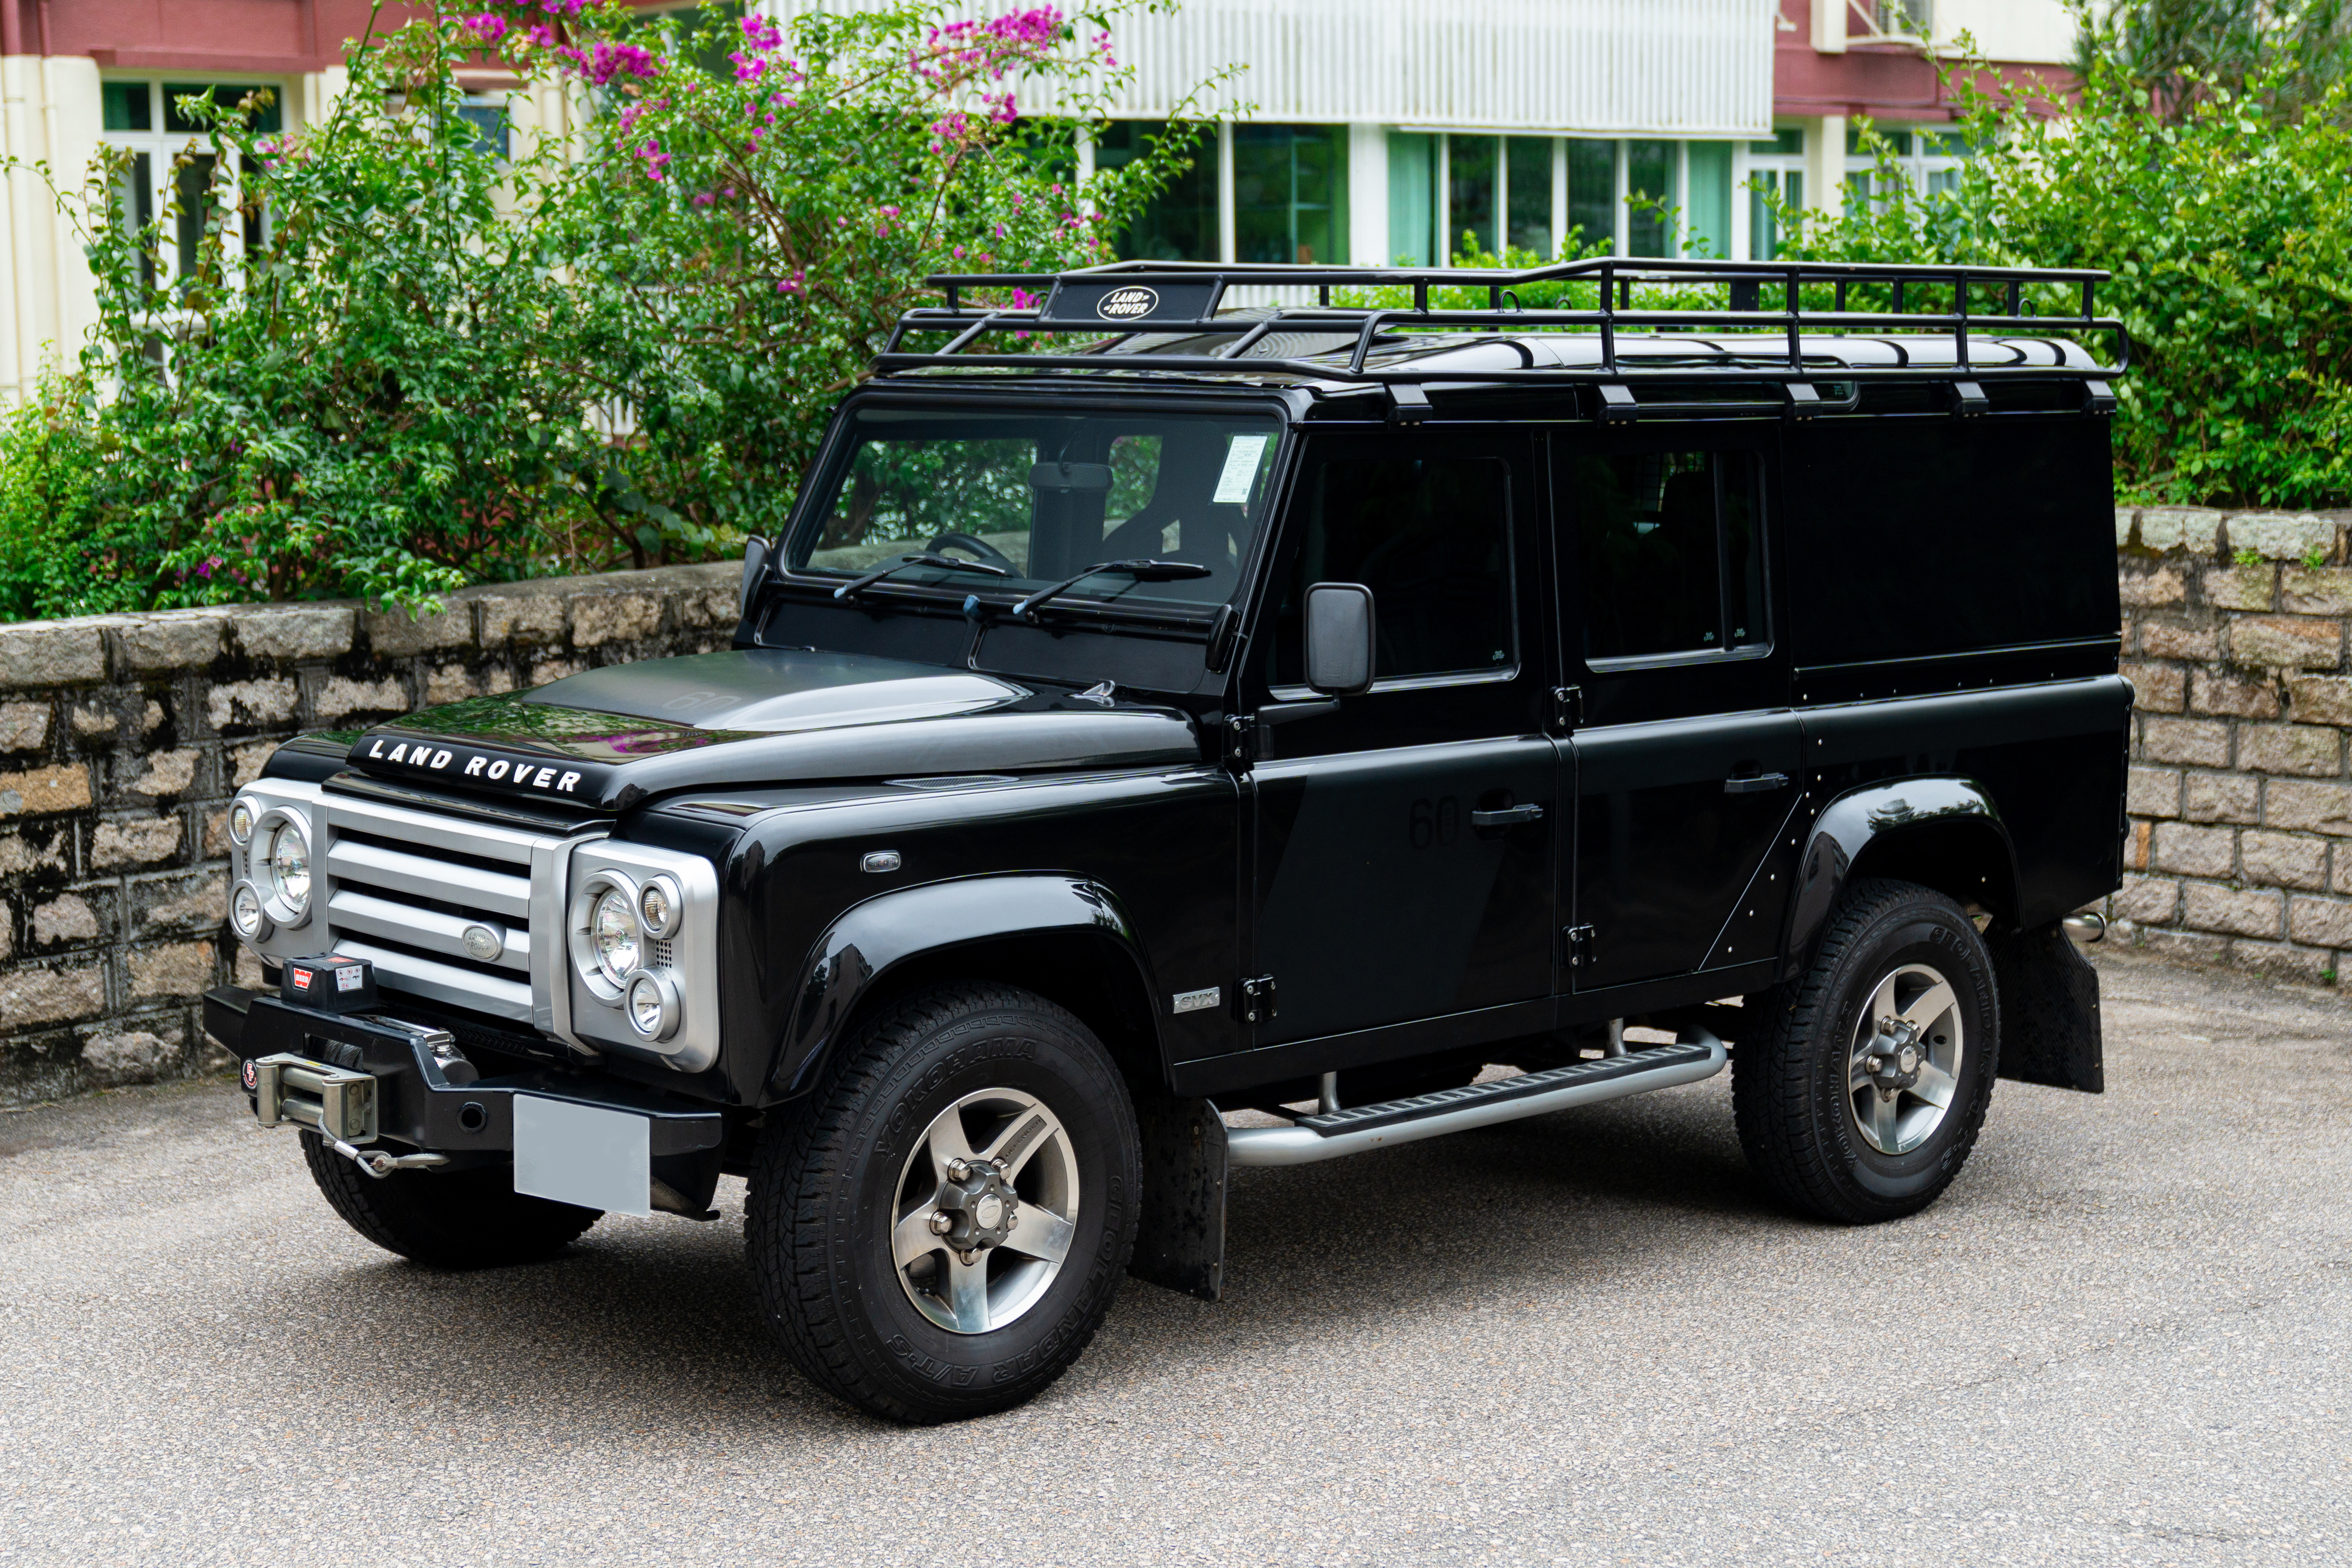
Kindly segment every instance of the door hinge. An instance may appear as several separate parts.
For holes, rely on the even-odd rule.
[[[1563,932],[1568,965],[1572,968],[1587,967],[1592,962],[1595,930],[1591,925],[1578,925],[1566,928]]]
[[[1255,722],[1252,715],[1238,714],[1229,716],[1226,721],[1225,751],[1227,763],[1235,767],[1245,766],[1254,760],[1253,733]]]
[[[1556,731],[1565,733],[1580,727],[1584,721],[1583,694],[1580,687],[1568,686],[1552,689],[1552,724]]]
[[[1278,1015],[1276,980],[1271,974],[1243,980],[1240,988],[1244,1021],[1254,1023],[1270,1021]]]

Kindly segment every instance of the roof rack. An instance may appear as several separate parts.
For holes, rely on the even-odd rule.
[[[2094,288],[2110,275],[2101,270],[1831,262],[1601,258],[1521,269],[1376,268],[1125,261],[1061,273],[939,274],[927,279],[947,303],[905,312],[873,365],[877,373],[932,367],[1235,373],[1239,359],[1275,332],[1320,331],[1353,342],[1342,363],[1335,348],[1316,359],[1253,355],[1245,367],[1319,380],[1374,384],[1600,384],[1603,416],[1630,416],[1635,405],[1623,383],[1652,378],[1778,383],[1793,413],[1818,409],[1814,381],[1889,380],[1949,383],[1964,413],[1985,406],[1979,381],[2059,374],[2093,381],[2093,405],[2113,405],[2104,383],[2128,371],[2132,346],[2121,321],[2096,315]],[[1370,362],[1376,350],[1397,347],[1398,336],[1435,330],[1496,333],[1522,339],[1552,334],[1598,334],[1598,360],[1589,364],[1484,369]],[[1950,364],[1919,364],[1907,353],[1892,365],[1828,365],[1807,356],[1806,338],[1893,332],[1940,335],[1951,342]],[[1982,363],[1974,354],[1990,339],[2094,336],[2113,340],[2113,362],[2079,365]],[[1711,353],[1677,353],[1668,365],[1622,353],[1622,339],[1674,327],[1717,334],[1732,329],[1778,337],[1770,350],[1753,340]],[[1220,315],[1227,289],[1255,286],[1316,289],[1317,304]],[[1633,288],[1727,288],[1729,309],[1633,309]],[[1519,309],[1517,292],[1532,284],[1597,284],[1594,308]],[[1006,331],[1031,336],[1092,334],[1100,339],[1078,352],[984,352],[983,339]],[[1334,307],[1333,289],[1411,288],[1411,308]],[[1144,332],[1164,339],[1218,336],[1230,340],[1208,353],[1117,352]],[[2063,285],[2080,311],[2027,311],[2028,285]],[[1013,289],[1043,295],[1034,307],[966,306],[966,291]],[[1433,309],[1433,289],[1483,289],[1485,310]],[[903,349],[908,332],[948,332],[950,341],[932,353]],[[1951,309],[1906,310],[1906,293],[1947,296]],[[1856,284],[1885,290],[1890,308],[1874,309],[1848,296]],[[1997,289],[2004,310],[1979,314],[1969,296]],[[1807,309],[1804,290],[1829,288],[1832,309]]]

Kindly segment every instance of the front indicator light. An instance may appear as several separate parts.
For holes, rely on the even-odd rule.
[[[639,1036],[653,1041],[665,1040],[677,1031],[680,1009],[677,987],[667,976],[642,969],[633,972],[626,983],[625,1006],[631,1026]]]

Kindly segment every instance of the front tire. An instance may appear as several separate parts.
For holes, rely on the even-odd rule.
[[[502,1164],[457,1172],[402,1171],[379,1179],[362,1171],[353,1162],[331,1149],[316,1132],[306,1128],[299,1133],[304,1158],[320,1190],[338,1214],[361,1236],[388,1251],[434,1268],[468,1269],[543,1260],[574,1241],[601,1217],[603,1212],[513,1192],[511,1166]]]
[[[845,1043],[816,1090],[764,1129],[747,1201],[747,1247],[758,1302],[793,1361],[815,1384],[866,1411],[895,1420],[926,1425],[984,1415],[1022,1404],[1058,1378],[1090,1342],[1115,1295],[1134,1246],[1140,1178],[1139,1134],[1127,1089],[1106,1051],[1077,1018],[1034,994],[1003,985],[961,984],[919,992],[889,1005]]]
[[[1766,1016],[1761,1028],[1740,1038],[1734,1060],[1734,1100],[1739,1135],[1748,1161],[1780,1199],[1801,1211],[1843,1224],[1867,1224],[1902,1217],[1927,1206],[1958,1176],[1981,1128],[1998,1068],[1999,1007],[1990,957],[1976,927],[1958,902],[1925,886],[1867,879],[1849,889],[1804,974],[1755,1000]]]

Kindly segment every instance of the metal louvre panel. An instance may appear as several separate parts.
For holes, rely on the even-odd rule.
[[[534,853],[561,841],[528,833],[328,795],[321,799],[321,845],[313,850],[325,874],[321,910],[332,951],[373,962],[381,985],[445,1003],[535,1025],[532,901]],[[486,963],[466,954],[461,934],[476,922],[491,926],[505,938],[499,957]]]
[[[1554,132],[1736,138],[1770,135],[1775,7],[1771,0],[1189,0],[1174,13],[1122,16],[1114,30],[1114,52],[1138,74],[1109,107],[1113,115],[1167,117],[1192,88],[1229,64],[1249,68],[1210,108],[1250,102],[1256,121],[1374,123]],[[775,13],[866,9],[858,0],[780,0]],[[1030,0],[979,0],[954,8],[956,15],[992,16],[1027,7]],[[1040,84],[1021,83],[1024,112],[1055,112]]]

